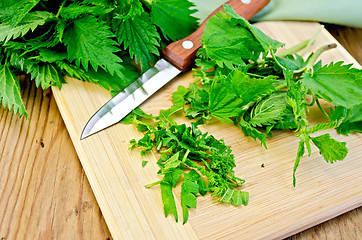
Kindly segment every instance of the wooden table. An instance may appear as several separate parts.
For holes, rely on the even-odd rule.
[[[112,239],[80,163],[54,99],[50,90],[36,89],[34,84],[25,81],[23,95],[27,110],[30,116],[29,120],[15,116],[10,112],[0,109],[0,240],[17,239]],[[362,207],[361,207],[290,237],[289,239],[362,239]],[[325,26],[332,34],[362,66],[362,29],[330,25]]]

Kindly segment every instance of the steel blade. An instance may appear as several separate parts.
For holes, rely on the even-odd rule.
[[[160,59],[157,63],[143,74],[143,75],[114,97],[98,110],[90,119],[83,130],[81,135],[81,139],[85,138],[118,122],[122,119],[163,86],[180,73],[181,71],[172,65],[164,59]]]

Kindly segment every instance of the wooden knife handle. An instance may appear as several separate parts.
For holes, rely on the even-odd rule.
[[[201,40],[202,34],[205,28],[205,26],[209,18],[213,16],[216,13],[222,11],[223,5],[221,5],[208,16],[199,27],[197,30],[187,37],[177,41],[170,44],[162,50],[163,57],[173,64],[176,67],[182,71],[186,71],[191,64],[193,63],[193,59],[198,50],[202,46]],[[225,3],[229,5],[233,8],[236,13],[240,15],[247,20],[249,20],[258,12],[268,4],[271,0],[231,0]]]

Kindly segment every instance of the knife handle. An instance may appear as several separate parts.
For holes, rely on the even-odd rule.
[[[202,45],[201,40],[202,34],[205,29],[205,26],[209,18],[210,18],[216,13],[222,11],[223,5],[221,5],[208,16],[199,27],[197,30],[190,35],[182,39],[177,41],[170,44],[162,50],[163,57],[173,64],[176,67],[182,71],[186,71],[191,64],[193,63],[193,59],[201,45]],[[233,8],[235,12],[247,20],[249,20],[258,12],[268,4],[271,0],[231,0],[225,3],[229,5]]]

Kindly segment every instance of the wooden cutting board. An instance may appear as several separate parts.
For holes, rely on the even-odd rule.
[[[158,186],[148,189],[143,186],[158,180],[157,172],[156,157],[151,154],[142,159],[137,151],[128,151],[129,141],[134,138],[139,139],[142,135],[131,125],[118,124],[80,141],[81,132],[88,120],[110,97],[109,92],[93,84],[67,78],[67,82],[60,91],[56,87],[52,89],[59,108],[83,167],[110,231],[114,239],[240,239],[272,239],[286,237],[362,205],[362,172],[361,149],[362,143],[360,134],[351,134],[347,137],[338,135],[333,131],[328,131],[338,140],[347,142],[349,150],[347,158],[343,161],[332,164],[326,163],[318,153],[317,149],[313,147],[311,157],[303,156],[297,172],[297,187],[292,187],[292,171],[297,149],[298,140],[292,132],[282,131],[275,132],[273,137],[267,141],[268,150],[252,139],[247,140],[239,129],[230,124],[213,121],[201,129],[218,138],[223,138],[232,149],[236,160],[235,175],[247,180],[243,188],[250,193],[249,206],[236,207],[221,203],[209,195],[198,198],[197,208],[190,211],[189,221],[185,224],[175,222],[172,216],[164,217],[160,190]],[[289,47],[309,38],[316,32],[320,25],[316,23],[296,22],[263,22],[256,25],[270,36],[285,43]],[[171,95],[178,85],[187,86],[194,80],[190,71],[175,79],[144,103],[141,108],[148,113],[157,114],[160,109],[168,108],[171,104]],[[349,54],[327,31],[323,30],[312,47],[311,51],[325,44],[337,43],[338,47],[324,54],[321,58],[324,64],[342,60],[359,68],[359,65]],[[309,114],[311,123],[325,121],[324,117],[314,107]],[[177,203],[180,211],[180,195],[176,188],[175,194]],[[142,160],[149,160],[148,164],[143,169],[141,165]],[[185,118],[179,117],[178,122],[186,122]]]

